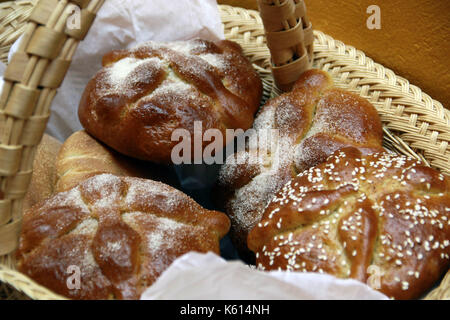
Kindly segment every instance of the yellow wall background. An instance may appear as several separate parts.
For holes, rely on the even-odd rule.
[[[450,0],[309,0],[305,0],[309,17],[313,23],[313,27],[363,51],[370,57],[404,77],[436,99],[443,103],[445,107],[450,108]],[[370,5],[378,5],[381,10],[381,30],[369,30],[366,25],[369,14],[365,12]],[[234,5],[253,9],[257,9],[256,0],[218,0],[219,3]]]

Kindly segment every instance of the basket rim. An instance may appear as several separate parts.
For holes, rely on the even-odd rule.
[[[401,88],[399,92],[408,89],[414,97],[419,97],[423,100],[430,102],[437,119],[442,120],[443,125],[447,126],[447,131],[450,135],[450,111],[445,109],[440,102],[432,99],[418,87],[410,84],[406,79],[396,75],[393,71],[375,62],[371,59],[365,56],[363,52],[351,46],[347,46],[343,42],[336,40],[320,31],[314,31],[315,38],[320,40],[320,43],[326,43],[335,48],[336,52],[345,57],[350,53],[356,61],[360,62],[362,66],[366,65],[370,70],[375,70],[375,74],[393,76],[397,80],[390,85]],[[219,5],[222,16],[222,20],[223,24],[229,23],[231,26],[226,30],[230,30],[226,37],[231,38],[242,45],[249,41],[249,37],[255,38],[256,45],[252,45],[247,48],[251,52],[250,56],[255,54],[253,52],[267,54],[267,49],[263,35],[257,32],[253,33],[247,29],[241,32],[237,31],[233,34],[236,26],[233,26],[233,21],[224,21],[228,14],[230,16],[236,14],[255,21],[252,22],[262,25],[258,12],[254,10],[250,10],[224,5]],[[2,265],[0,259],[0,280],[13,286],[18,290],[23,292],[32,298],[49,299],[59,299],[60,297],[49,290],[37,284],[28,277],[13,269],[4,264]],[[267,65],[252,56],[251,60],[259,66],[258,71],[264,73],[265,77],[271,72],[267,70]],[[323,65],[329,63],[325,56]],[[364,73],[364,69],[361,69],[360,73]],[[269,78],[267,86],[271,84]],[[409,147],[409,143],[404,144]],[[322,48],[317,51],[321,52]],[[28,1],[32,3],[36,1]]]

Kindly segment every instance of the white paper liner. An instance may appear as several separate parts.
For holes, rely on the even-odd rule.
[[[227,261],[212,253],[203,254],[191,252],[175,260],[172,264],[160,277],[155,283],[142,294],[141,299],[148,300],[244,300],[281,300],[304,299],[310,300],[323,299],[364,300],[383,300],[389,298],[360,282],[352,279],[339,279],[329,275],[316,273],[306,273],[277,271],[265,272],[253,269],[239,261]]]

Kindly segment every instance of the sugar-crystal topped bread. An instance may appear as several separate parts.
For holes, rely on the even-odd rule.
[[[364,156],[356,148],[346,148],[336,152],[326,161],[303,172],[283,186],[266,208],[261,220],[250,233],[248,239],[249,248],[256,253],[256,262],[259,267],[266,270],[283,270],[327,273],[343,278],[350,277],[369,284],[389,296],[400,299],[418,298],[435,284],[450,265],[450,181],[447,177],[411,158],[383,152]]]

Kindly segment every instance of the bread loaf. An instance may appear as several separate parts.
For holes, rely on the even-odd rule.
[[[167,267],[178,257],[190,251],[206,252],[211,251],[219,254],[219,241],[229,230],[229,219],[222,213],[205,209],[180,191],[159,182],[129,177],[120,177],[108,174],[101,174],[88,179],[67,191],[58,193],[41,204],[33,207],[25,212],[17,257],[17,266],[20,271],[56,293],[75,299],[138,299],[143,290],[150,286]]]
[[[46,134],[44,134],[42,139],[36,149],[35,157],[33,163],[33,171],[31,181],[27,192],[24,198],[23,206],[23,210],[26,210],[37,203],[51,196],[54,192],[57,177],[56,170],[56,159],[62,144],[54,138]]]
[[[283,270],[327,273],[343,278],[353,278],[369,284],[389,296],[399,299],[418,298],[435,284],[450,266],[450,180],[437,171],[409,158],[383,152],[365,156],[356,148],[346,148],[336,152],[324,162],[303,172],[283,186],[266,208],[261,220],[248,235],[248,246],[256,255],[257,267],[266,270]]]
[[[364,154],[382,150],[382,128],[380,119],[376,110],[368,101],[355,94],[334,87],[332,79],[326,72],[319,70],[311,70],[304,73],[296,83],[292,91],[270,100],[261,108],[253,126],[255,136],[262,137],[270,129],[277,130],[278,138],[270,143],[260,138],[259,147],[266,147],[269,152],[261,152],[254,147],[249,145],[228,158],[221,170],[218,185],[219,193],[224,198],[220,200],[232,222],[231,234],[235,244],[241,252],[241,257],[252,259],[252,255],[248,255],[246,241],[248,233],[260,220],[264,209],[269,201],[283,185],[298,173],[324,160],[336,150],[348,146],[358,147]],[[272,148],[265,144],[273,144]]]
[[[224,138],[223,145],[227,143],[225,131],[228,127],[246,129],[251,126],[262,95],[262,87],[261,80],[249,61],[245,58],[239,45],[230,41],[222,41],[214,42],[197,39],[195,40],[164,43],[149,42],[130,50],[113,51],[103,57],[103,67],[87,85],[79,105],[79,119],[86,131],[107,145],[128,156],[159,163],[172,163],[171,155],[172,149],[179,141],[172,141],[172,133],[177,129],[185,129],[193,138],[195,121],[201,122],[202,132],[213,128],[221,131]],[[210,142],[202,142],[204,146]],[[194,154],[188,155],[193,159]]]
[[[120,176],[125,176],[145,178],[164,182],[170,185],[174,186],[178,185],[174,172],[167,167],[137,160],[123,155],[104,145],[83,130],[74,133],[63,144],[57,158],[56,165],[57,177],[55,191],[58,192],[69,190],[84,180],[95,175],[103,173],[108,173]]]

